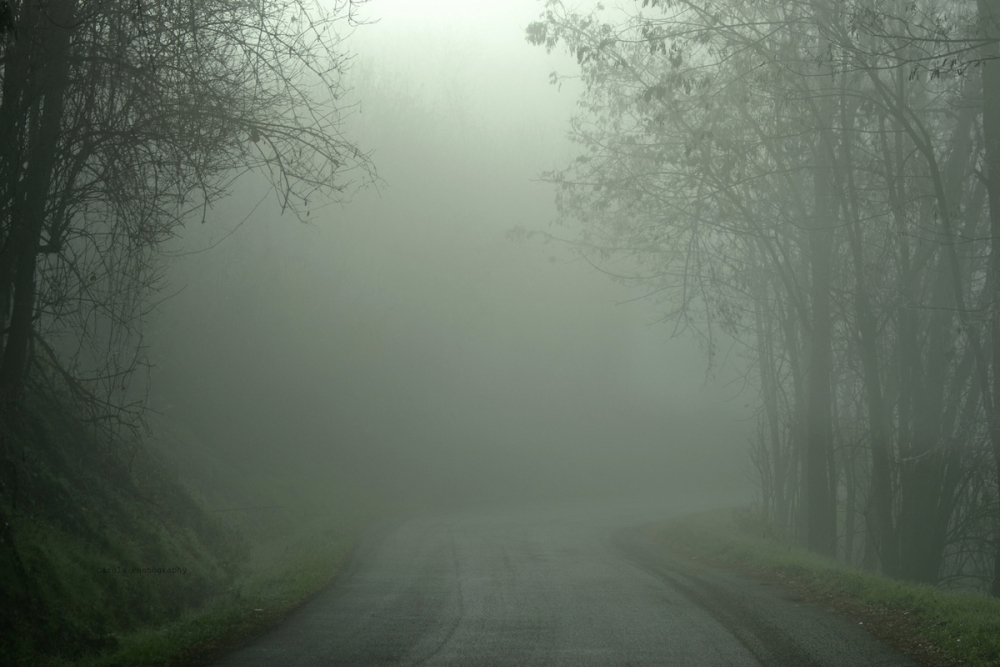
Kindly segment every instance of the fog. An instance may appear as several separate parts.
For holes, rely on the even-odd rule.
[[[153,364],[151,405],[279,490],[315,502],[371,497],[402,507],[685,494],[711,505],[747,501],[753,493],[746,447],[752,419],[740,380],[744,361],[732,354],[710,370],[698,342],[660,321],[667,306],[645,298],[640,288],[616,283],[558,243],[510,239],[515,226],[571,238],[574,230],[553,225],[555,191],[538,176],[575,155],[565,135],[578,93],[571,80],[559,88],[549,83],[549,72],[573,73],[575,61],[526,44],[523,29],[542,10],[538,2],[475,3],[380,0],[363,8],[369,23],[357,29],[345,44],[356,55],[350,77],[352,107],[344,132],[371,153],[381,180],[340,205],[315,205],[304,222],[284,214],[261,180],[246,176],[203,225],[193,221],[171,248],[162,300],[150,322],[147,343]]]

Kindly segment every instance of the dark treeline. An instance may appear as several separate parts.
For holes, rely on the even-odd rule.
[[[559,185],[562,216],[582,222],[577,248],[595,263],[628,257],[634,270],[621,278],[645,282],[673,308],[669,314],[702,335],[713,359],[722,333],[737,340],[754,364],[760,416],[751,454],[760,479],[762,513],[815,550],[898,578],[1000,591],[998,480],[1000,463],[1000,255],[992,241],[1000,235],[1000,67],[998,52],[1000,2],[795,0],[779,3],[732,0],[680,2],[647,0],[617,12],[576,13],[554,0],[526,33],[529,42],[575,54],[586,86],[572,132],[582,151],[570,166],[547,176]]]
[[[143,320],[150,307],[150,295],[162,287],[159,249],[187,222],[204,221],[212,205],[227,196],[237,176],[251,170],[266,175],[283,209],[308,216],[311,197],[336,198],[354,182],[367,182],[372,173],[368,158],[339,132],[344,113],[340,78],[347,61],[338,31],[353,23],[357,2],[333,2],[326,11],[296,0],[274,2],[186,0],[160,2],[103,0],[10,1],[0,3],[0,392],[4,408],[17,405],[32,386],[57,386],[119,448],[135,450],[145,406]]]
[[[211,206],[225,198],[237,177],[250,170],[262,174],[283,209],[307,218],[318,197],[327,202],[374,176],[369,159],[339,131],[346,114],[341,80],[348,58],[341,45],[361,1],[328,2],[325,7],[295,0],[3,0],[0,4],[0,581],[0,663],[37,665],[42,654],[71,658],[117,645],[111,633],[174,620],[231,585],[240,545],[178,480],[168,463],[144,450],[149,382],[143,325],[164,284],[162,248],[186,224],[206,222]],[[191,564],[187,581],[149,579],[123,587],[107,573],[140,570],[174,558]]]

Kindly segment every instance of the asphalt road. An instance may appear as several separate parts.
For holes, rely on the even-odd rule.
[[[875,640],[856,624],[814,604],[795,600],[790,594],[673,556],[636,526],[677,512],[667,508],[621,504],[616,506],[551,507],[543,510],[457,512],[426,514],[385,522],[369,531],[336,583],[291,615],[282,625],[217,663],[219,667],[426,665],[610,665],[846,667],[861,666],[900,667],[914,664]]]

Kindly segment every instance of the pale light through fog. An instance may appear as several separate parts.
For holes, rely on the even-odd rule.
[[[540,3],[396,2],[366,4],[362,16],[368,20],[346,42],[357,55],[348,79],[356,106],[344,130],[370,151],[383,181],[341,206],[316,207],[304,224],[284,216],[251,178],[241,183],[234,198],[214,210],[210,224],[188,228],[182,241],[188,247],[213,249],[178,259],[170,273],[171,289],[184,291],[163,304],[153,328],[158,408],[283,482],[286,492],[325,501],[328,494],[369,493],[413,505],[655,495],[683,491],[721,503],[745,501],[752,493],[745,443],[751,425],[739,378],[741,358],[718,359],[710,376],[702,350],[691,337],[671,338],[672,326],[655,323],[666,309],[634,288],[617,284],[557,243],[511,241],[507,232],[516,227],[570,237],[573,230],[555,225],[554,189],[538,177],[573,157],[566,131],[578,92],[570,80],[559,89],[548,82],[551,71],[573,72],[573,59],[526,44],[523,29],[542,10]]]

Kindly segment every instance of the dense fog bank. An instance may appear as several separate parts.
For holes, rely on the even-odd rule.
[[[554,191],[537,176],[571,155],[564,131],[576,97],[569,83],[560,90],[549,84],[548,73],[566,62],[525,46],[520,32],[536,8],[528,3],[502,20],[473,12],[436,25],[399,17],[359,29],[350,42],[357,55],[350,77],[357,105],[345,126],[372,155],[383,181],[344,204],[311,210],[304,223],[282,213],[257,182],[244,178],[234,198],[212,211],[207,223],[186,228],[169,265],[170,298],[159,306],[152,327],[154,407],[266,470],[290,489],[356,489],[403,502],[442,503],[692,492],[724,502],[747,500],[752,491],[745,448],[749,414],[738,377],[741,359],[731,358],[710,374],[696,340],[672,336],[649,301],[630,302],[642,292],[617,284],[555,243],[512,241],[507,233],[516,226],[569,236],[573,230],[552,226]],[[473,40],[474,27],[484,20],[503,30],[494,40]]]

